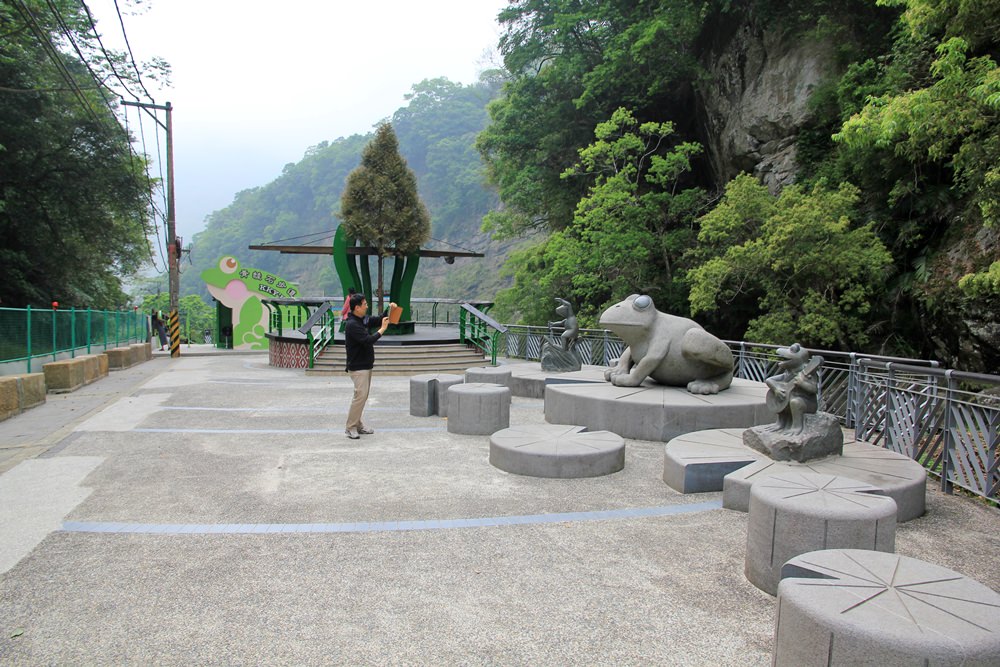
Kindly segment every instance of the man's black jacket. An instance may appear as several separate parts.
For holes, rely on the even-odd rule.
[[[374,343],[381,338],[380,332],[369,333],[369,327],[380,327],[383,317],[371,316],[362,319],[350,312],[345,325],[346,371],[371,370],[374,365]]]

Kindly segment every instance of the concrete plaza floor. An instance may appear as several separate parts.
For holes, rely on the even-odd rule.
[[[449,435],[445,419],[409,416],[408,377],[376,377],[365,420],[378,431],[355,442],[344,437],[343,424],[352,389],[349,379],[268,368],[265,355],[200,356],[189,351],[178,360],[161,356],[0,423],[0,664],[159,664],[768,665],[776,601],[743,578],[747,515],[721,508],[720,493],[681,496],[662,483],[663,443],[628,440],[624,471],[589,480],[552,480],[509,475],[488,464],[488,437]],[[896,552],[949,567],[1000,590],[1000,513],[976,500],[930,489],[926,516],[897,527]],[[513,398],[512,423],[544,422],[542,400]]]

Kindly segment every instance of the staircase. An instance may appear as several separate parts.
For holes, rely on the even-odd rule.
[[[466,369],[490,364],[480,350],[455,343],[449,344],[415,345],[376,345],[374,371],[381,375],[415,375],[427,373],[448,373],[463,374]],[[327,346],[316,359],[312,369],[307,369],[305,373],[320,375],[345,374],[346,358],[343,344]]]

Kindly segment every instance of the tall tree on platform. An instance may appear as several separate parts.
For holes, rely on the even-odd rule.
[[[417,251],[430,237],[430,217],[417,192],[416,178],[399,152],[397,138],[390,124],[384,123],[378,127],[375,138],[364,148],[361,165],[349,174],[341,202],[341,216],[348,235],[376,249],[378,258],[378,310],[383,309],[383,274],[384,258],[391,256],[400,258]]]

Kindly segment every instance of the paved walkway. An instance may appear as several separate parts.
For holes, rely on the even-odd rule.
[[[353,442],[342,435],[352,385],[347,379],[268,368],[265,355],[200,356],[192,350],[176,361],[163,356],[46,403],[0,425],[0,664],[562,664],[769,665],[775,601],[743,578],[746,515],[720,508],[720,494],[678,495],[662,482],[663,444],[627,440],[626,468],[616,475],[590,480],[545,480],[506,474],[488,465],[488,438],[448,434],[444,419],[409,416],[408,377],[376,377],[366,419],[378,432]],[[896,551],[955,569],[999,590],[1000,513],[974,500],[931,491],[926,517],[898,526]],[[521,423],[544,422],[542,400],[514,398],[511,419]]]

